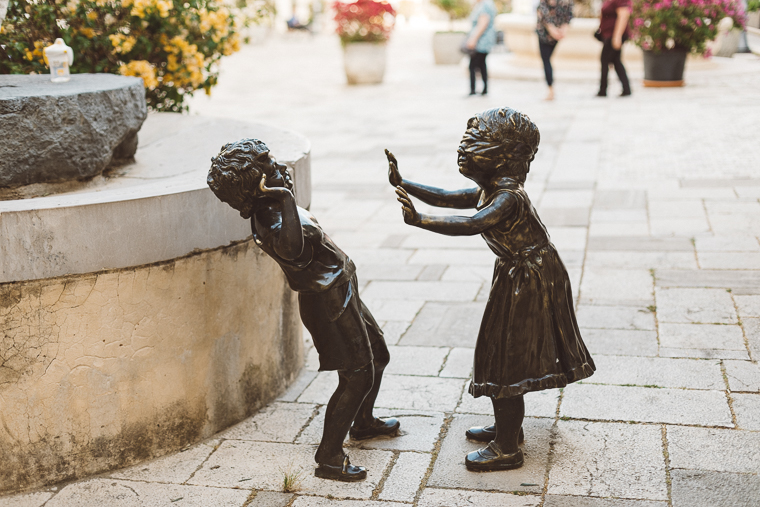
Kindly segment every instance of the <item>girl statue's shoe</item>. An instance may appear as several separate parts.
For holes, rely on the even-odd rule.
[[[486,447],[472,452],[467,455],[465,459],[465,463],[468,470],[475,471],[488,471],[507,470],[522,467],[524,459],[523,452],[519,448],[516,452],[509,454],[503,454],[496,442],[491,441]]]
[[[466,431],[466,438],[480,442],[490,442],[496,438],[496,425],[490,425],[488,426],[472,427]],[[523,429],[520,428],[518,443],[523,443],[525,438]]]

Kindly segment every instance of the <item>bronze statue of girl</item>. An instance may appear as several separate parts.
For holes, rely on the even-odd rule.
[[[468,469],[479,471],[504,470],[523,466],[523,454],[520,449],[525,393],[564,386],[592,375],[595,369],[594,363],[581,337],[575,317],[570,284],[566,270],[559,256],[523,187],[540,140],[539,131],[527,116],[509,108],[497,108],[482,113],[470,119],[458,150],[459,172],[477,184],[476,188],[448,191],[411,182],[401,177],[395,157],[387,151],[390,183],[394,186],[407,224],[450,236],[481,234],[490,248],[497,255],[491,289],[476,343],[473,376],[468,390],[474,397],[487,396],[492,399],[496,426],[476,427],[467,431],[468,438],[489,443],[486,447],[468,454],[465,460]],[[416,212],[409,194],[432,206],[478,210],[472,217],[424,215]]]
[[[292,182],[285,166],[276,162],[263,142],[251,138],[224,145],[218,156],[213,158],[207,181],[208,185],[218,198],[240,212],[244,219],[250,218],[254,242],[280,265],[292,289],[298,292],[301,318],[311,334],[320,359],[320,370],[338,370],[339,383],[326,408],[323,436],[315,456],[318,466],[315,472],[316,477],[351,482],[365,479],[367,473],[364,467],[351,465],[341,446],[348,432],[354,440],[398,433],[399,423],[396,419],[381,420],[373,416],[373,407],[378,394],[384,370],[390,359],[381,329],[359,297],[355,264],[332,241],[324,232],[312,214],[296,205]]]

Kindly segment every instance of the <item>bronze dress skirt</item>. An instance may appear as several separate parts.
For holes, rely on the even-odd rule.
[[[527,392],[565,386],[569,383],[591,376],[595,369],[594,363],[581,337],[574,312],[571,288],[566,269],[521,185],[499,189],[478,207],[484,207],[497,193],[508,192],[514,197],[514,212],[510,219],[484,232],[483,237],[497,256],[491,289],[479,332],[475,352],[473,378],[468,391],[475,397],[486,396],[497,398],[517,397]]]

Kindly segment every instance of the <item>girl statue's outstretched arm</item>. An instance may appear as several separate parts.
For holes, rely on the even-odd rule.
[[[402,205],[402,211],[405,223],[441,234],[453,236],[464,235],[477,235],[498,224],[508,219],[517,203],[514,197],[506,192],[497,194],[490,204],[471,217],[459,216],[442,216],[421,214],[416,211],[410,197],[404,188],[398,186],[396,190],[398,200]]]
[[[389,180],[392,186],[404,188],[408,193],[433,206],[460,209],[470,209],[476,207],[479,199],[479,188],[464,189],[455,191],[449,191],[412,182],[401,177],[398,167],[398,163],[394,155],[386,149],[385,151],[389,166]]]

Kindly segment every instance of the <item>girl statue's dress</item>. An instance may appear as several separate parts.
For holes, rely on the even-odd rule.
[[[514,199],[514,212],[508,220],[491,227],[480,234],[496,256],[492,285],[475,347],[474,374],[468,391],[475,397],[486,396],[497,398],[514,397],[528,392],[560,387],[593,374],[594,364],[580,334],[573,309],[572,293],[566,269],[521,184],[514,184],[499,189],[486,199],[482,192],[478,209],[485,207],[497,194],[506,193]]]

